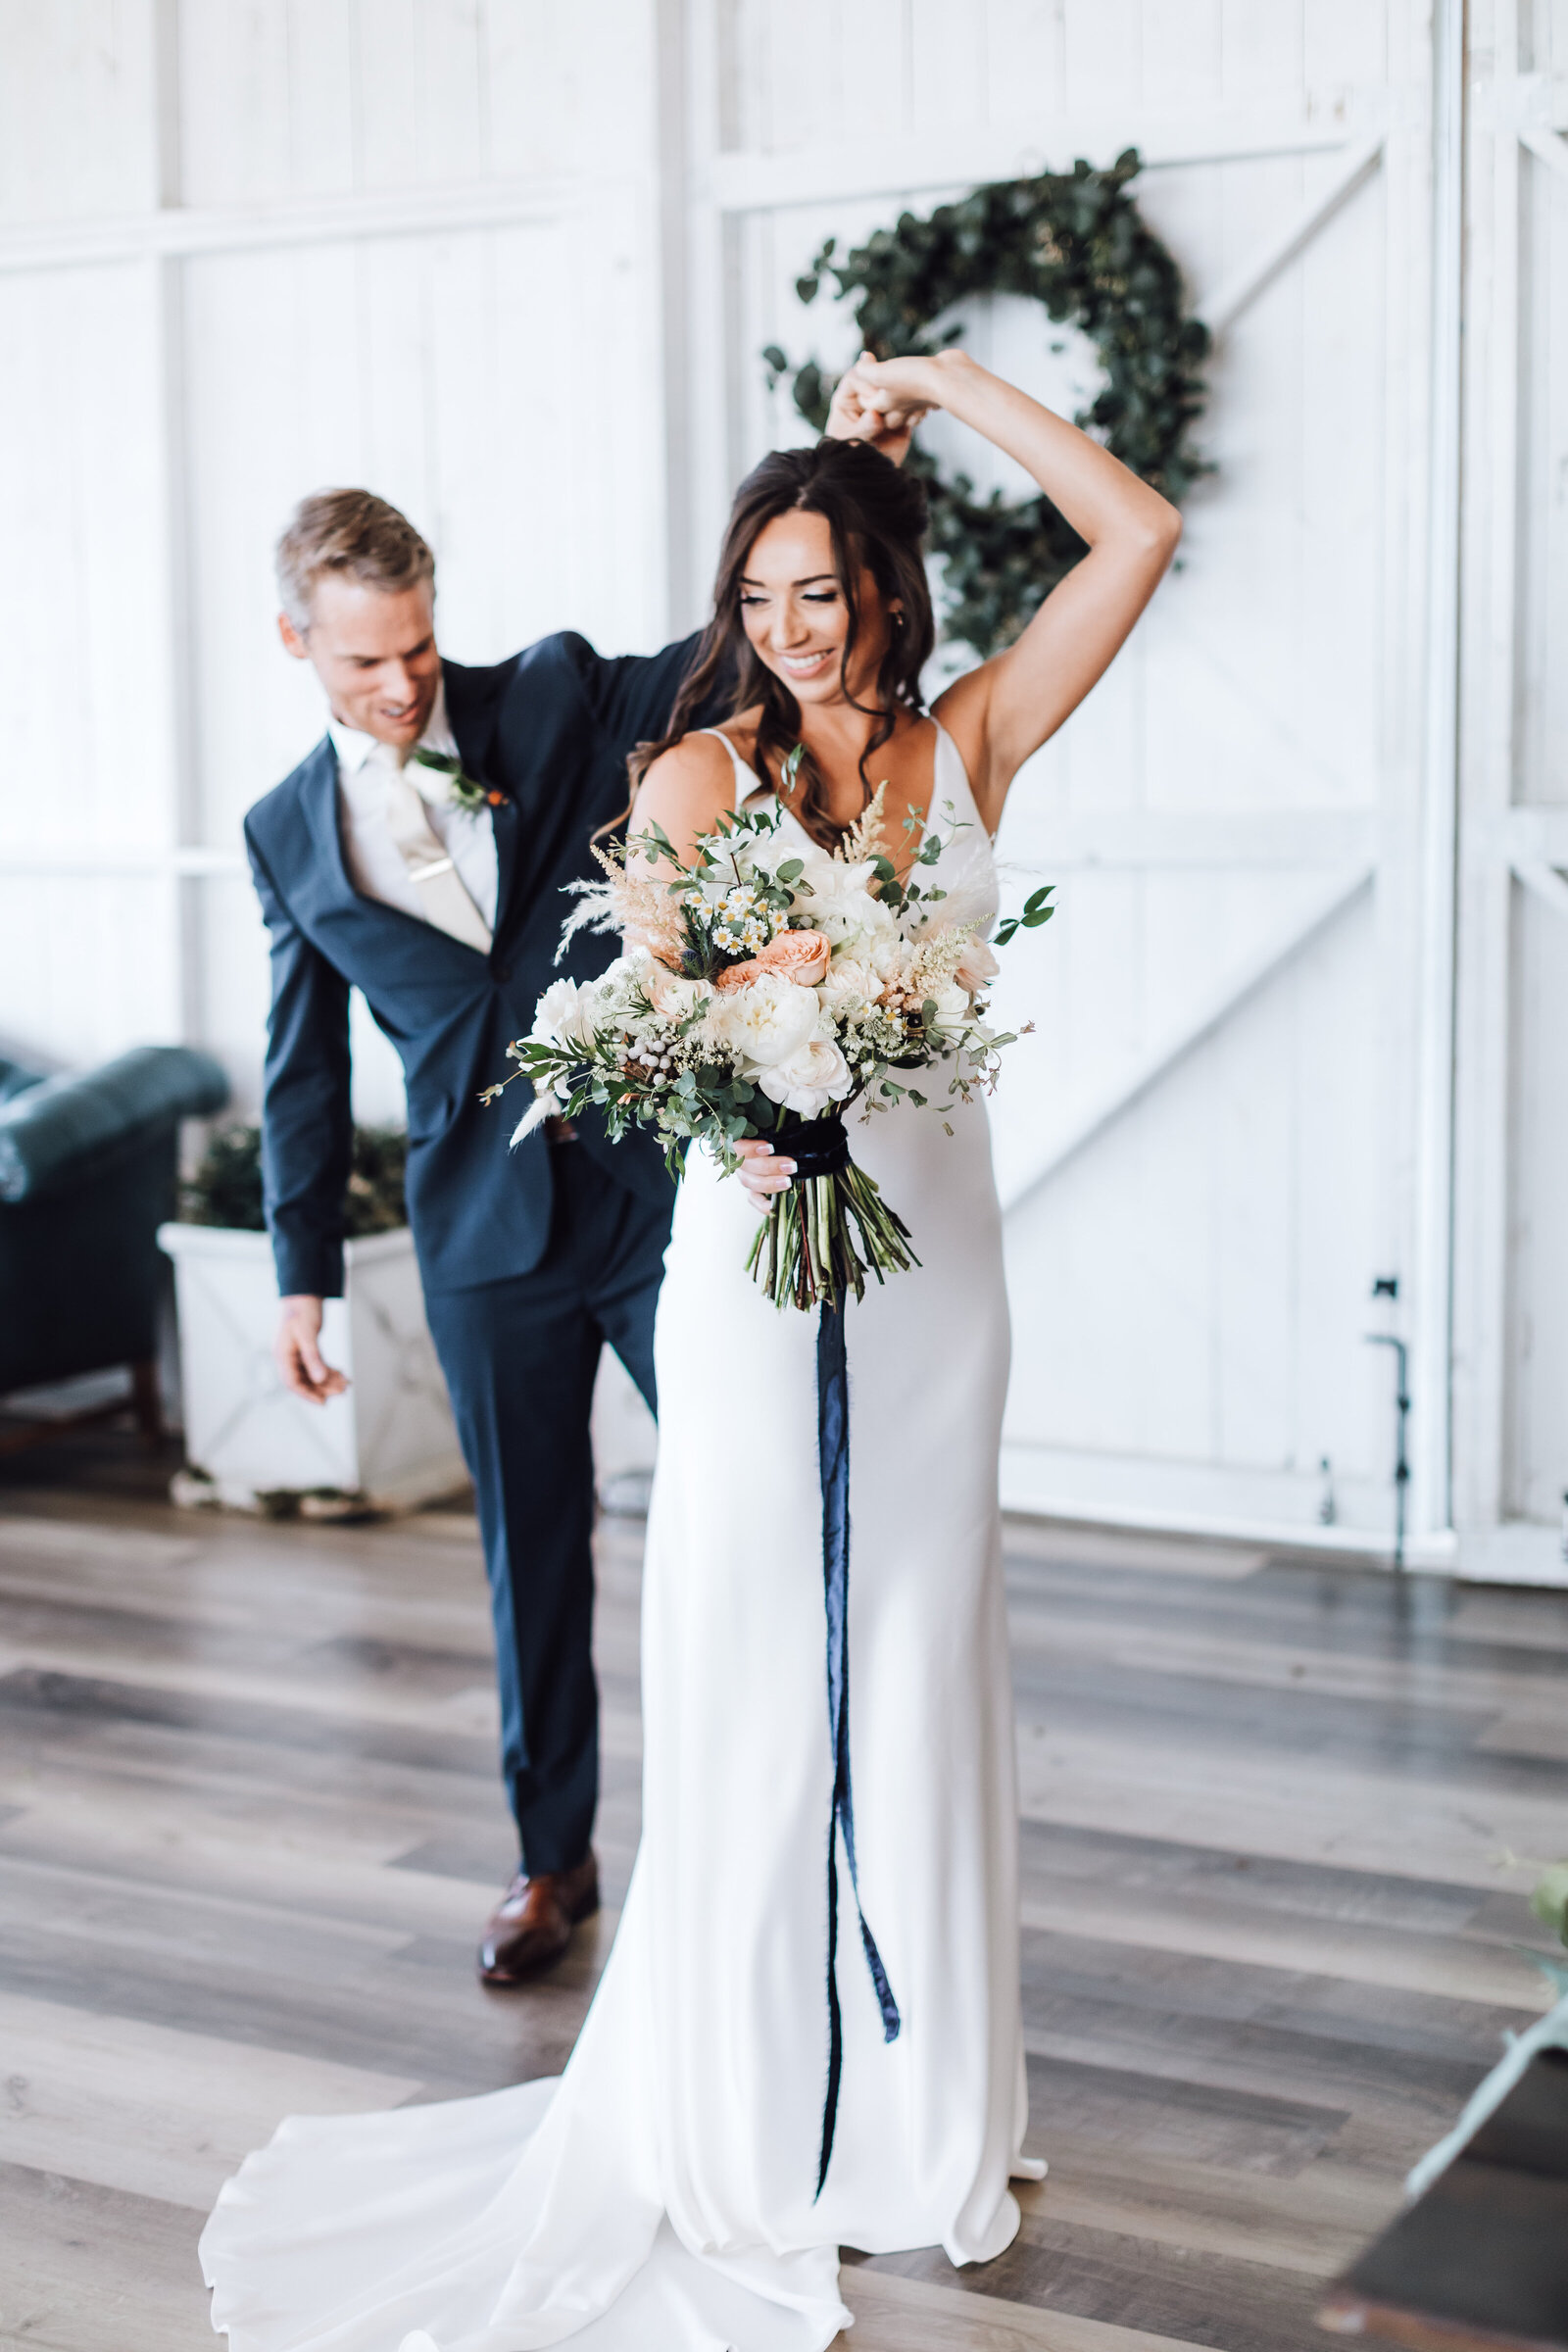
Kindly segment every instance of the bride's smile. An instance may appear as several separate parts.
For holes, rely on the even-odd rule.
[[[894,622],[870,570],[861,566],[855,584],[858,626],[843,592],[832,530],[824,514],[796,510],[777,516],[760,530],[749,554],[738,599],[747,637],[759,661],[781,679],[804,707],[866,702],[888,646]]]

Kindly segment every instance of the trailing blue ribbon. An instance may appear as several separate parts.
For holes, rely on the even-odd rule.
[[[901,2017],[877,1946],[860,1906],[856,1856],[850,1752],[848,1601],[850,1536],[849,1400],[843,1297],[819,1309],[817,1363],[819,1459],[823,1514],[823,1563],[827,1641],[827,1696],[834,1775],[827,1856],[827,1995],[829,2022],[829,2064],[816,2195],[820,2197],[832,2153],[843,2058],[842,2021],[836,1978],[838,1915],[837,1840],[841,1830],[863,1946],[882,2016],[885,2039],[891,2043],[901,2031]],[[784,1144],[801,1165],[798,1136]]]

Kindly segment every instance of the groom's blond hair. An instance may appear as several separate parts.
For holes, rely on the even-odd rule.
[[[309,628],[316,584],[323,573],[334,572],[385,592],[398,592],[434,579],[435,564],[431,549],[408,518],[387,501],[364,489],[342,488],[318,491],[301,501],[277,544],[275,562],[280,603],[292,625],[302,634]]]

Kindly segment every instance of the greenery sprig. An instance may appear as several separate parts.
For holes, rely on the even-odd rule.
[[[840,258],[830,237],[796,285],[802,302],[810,303],[830,273],[841,297],[853,297],[859,343],[879,358],[929,355],[958,339],[959,329],[940,322],[957,303],[980,294],[1008,293],[1039,300],[1054,320],[1079,326],[1094,343],[1107,379],[1095,401],[1073,420],[1102,438],[1114,455],[1175,505],[1207,466],[1191,446],[1189,431],[1205,405],[1201,368],[1211,341],[1202,320],[1188,313],[1177,264],[1143,220],[1127,187],[1142,168],[1138,152],[1130,148],[1106,171],[1078,160],[1071,172],[987,184],[922,218],[908,212]],[[1014,640],[1046,596],[1087,551],[1084,542],[1046,496],[1009,506],[997,492],[982,503],[965,474],[944,482],[931,459],[916,447],[906,462],[925,479],[931,509],[931,546],[945,562],[946,633],[985,658]],[[788,374],[796,407],[820,432],[836,383],[813,359],[795,368],[779,345],[763,351],[771,386]]]
[[[460,760],[419,744],[410,755],[410,763],[421,766],[446,779],[447,797],[454,806],[475,814],[487,807],[499,807],[507,797],[465,773]]]

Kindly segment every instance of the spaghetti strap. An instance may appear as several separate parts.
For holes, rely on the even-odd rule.
[[[722,743],[729,754],[735,773],[736,786],[735,810],[740,810],[751,796],[767,788],[743,759],[727,734],[719,727],[704,727],[693,732],[714,737]]]

